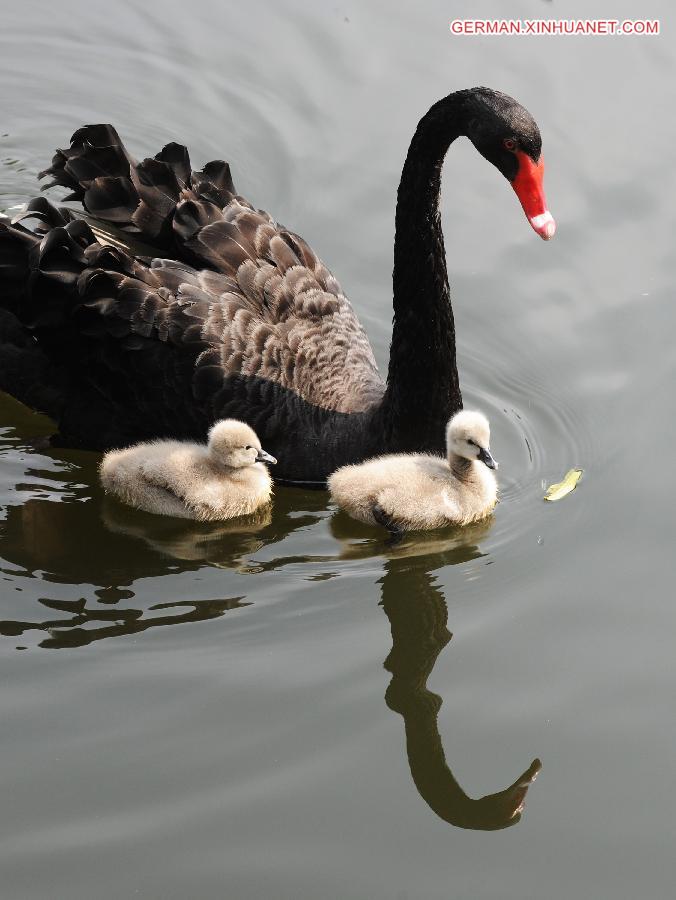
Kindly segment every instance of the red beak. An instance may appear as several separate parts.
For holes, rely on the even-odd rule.
[[[555,220],[547,208],[543,187],[544,163],[542,155],[537,163],[534,163],[530,156],[522,151],[517,151],[516,156],[519,163],[519,168],[517,174],[512,183],[513,188],[532,227],[545,240],[549,240],[554,236],[556,228]]]

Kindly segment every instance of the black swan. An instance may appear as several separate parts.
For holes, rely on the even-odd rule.
[[[69,150],[58,150],[45,174],[72,191],[66,199],[81,201],[85,214],[36,199],[11,223],[0,224],[0,388],[57,421],[60,444],[103,450],[157,437],[204,439],[210,424],[222,417],[247,421],[279,461],[275,477],[288,482],[321,483],[338,467],[383,452],[412,451],[443,452],[445,423],[462,405],[456,365],[454,326],[439,209],[442,165],[449,145],[462,135],[510,181],[534,230],[548,240],[556,227],[543,197],[541,139],[536,122],[518,102],[502,93],[481,87],[455,92],[434,104],[418,124],[408,151],[398,191],[393,276],[394,319],[387,384],[379,375],[369,342],[339,284],[304,240],[237,195],[227,162],[214,161],[193,172],[186,148],[172,142],[153,158],[135,162],[110,125],[89,125],[74,133]]]

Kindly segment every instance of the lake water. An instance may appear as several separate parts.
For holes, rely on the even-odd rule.
[[[390,332],[394,201],[401,166],[415,123],[433,101],[458,88],[484,83],[517,97],[535,116],[543,133],[548,201],[560,229],[549,245],[532,233],[507,183],[463,141],[453,147],[445,167],[443,213],[466,405],[484,408],[490,417],[503,497],[492,522],[461,532],[411,536],[398,546],[336,514],[324,493],[278,488],[272,519],[243,534],[224,525],[196,526],[137,513],[104,498],[96,479],[97,454],[45,449],[50,423],[6,397],[0,401],[0,551],[1,893],[4,900],[105,900],[128,897],[305,900],[536,900],[673,898],[676,763],[673,479],[676,304],[674,295],[676,50],[673,7],[663,0],[640,13],[662,19],[660,37],[452,37],[450,17],[608,16],[601,3],[483,2],[386,3],[222,2],[23,3],[5,5],[0,40],[0,207],[8,208],[35,194],[37,173],[83,122],[111,121],[138,158],[174,139],[189,145],[194,162],[227,157],[240,192],[311,241],[351,297],[385,370]],[[543,766],[520,817],[508,818],[501,797],[477,805],[468,800],[506,790],[537,758]],[[579,488],[558,504],[543,503],[543,488],[575,465],[585,468]],[[639,14],[627,0],[612,7],[618,19]]]

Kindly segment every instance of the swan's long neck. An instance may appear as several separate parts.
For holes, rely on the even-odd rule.
[[[444,450],[444,428],[450,416],[462,406],[456,362],[455,332],[446,265],[446,258],[439,209],[442,167],[446,153],[453,140],[464,133],[467,91],[450,95],[433,106],[419,123],[410,145],[403,169],[397,199],[393,278],[394,318],[387,387],[383,405],[385,427],[391,443],[401,449],[428,449],[436,452]]]

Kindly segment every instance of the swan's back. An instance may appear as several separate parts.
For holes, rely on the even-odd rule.
[[[131,447],[110,451],[104,456],[99,469],[101,484],[107,492],[115,495],[124,502],[139,509],[162,515],[194,519],[194,515],[186,504],[183,494],[178,495],[173,482],[174,467],[182,458],[184,465],[179,475],[180,484],[186,480],[185,457],[192,468],[197,445],[189,445],[184,442],[164,441],[136,445]]]
[[[197,379],[217,383],[232,375],[263,378],[293,391],[309,403],[343,412],[360,412],[381,397],[383,388],[368,339],[339,283],[305,241],[237,194],[227,162],[212,161],[199,171],[192,171],[187,148],[172,142],[154,157],[137,164],[125,149],[112,126],[86,126],[74,133],[69,151],[57,151],[51,167],[43,175],[52,176],[52,183],[70,187],[72,199],[80,200],[89,212],[159,249],[149,272],[130,271],[125,259],[111,269],[136,278],[136,282],[120,284],[112,277],[112,299],[124,298],[122,315],[131,323],[131,333],[147,336],[154,327],[160,331],[176,305],[190,320],[191,332],[211,348],[199,356]],[[86,280],[102,280],[93,271]],[[92,178],[102,168],[107,174]]]
[[[410,522],[414,510],[425,508],[448,486],[450,472],[447,464],[442,458],[429,455],[413,454],[395,454],[374,458],[360,464],[341,467],[329,477],[328,484],[332,499],[342,508],[361,521],[371,523],[375,522],[372,511],[374,504],[387,505],[387,512],[397,511],[397,522],[405,519]]]
[[[220,417],[245,418],[274,451],[279,433],[313,417],[313,410],[342,414],[361,413],[377,405],[385,392],[366,335],[339,284],[306,242],[237,195],[227,163],[217,160],[193,172],[186,148],[170,143],[156,157],[137,163],[126,151],[112,126],[86,126],[74,134],[69,150],[58,151],[46,175],[72,191],[68,198],[83,202],[92,228],[69,210],[57,210],[44,199],[33,200],[22,223],[0,227],[0,258],[11,275],[4,303],[36,337],[60,391],[48,396],[41,384],[30,385],[32,403],[58,419],[63,433],[76,432],[74,443],[105,447],[135,439],[162,435],[202,437],[211,422]],[[25,373],[0,370],[0,387],[16,385],[37,365],[25,351]],[[106,238],[97,225],[106,222]]]
[[[421,486],[427,488],[446,483],[451,475],[447,462],[440,457],[424,454],[391,454],[374,458],[359,464],[344,466],[332,474],[328,480],[329,489],[333,492],[353,490],[366,493],[379,490],[385,485],[399,484],[404,490],[409,484],[413,490]]]

